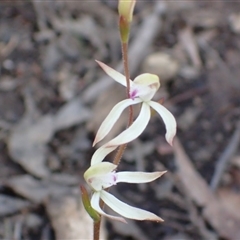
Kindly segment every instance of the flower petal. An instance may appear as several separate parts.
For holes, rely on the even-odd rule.
[[[114,164],[109,162],[100,162],[100,163],[93,165],[85,171],[84,176],[85,180],[94,176],[100,175],[104,175],[110,172],[111,172],[117,168],[117,165]]]
[[[158,178],[162,176],[166,171],[148,173],[144,172],[129,172],[125,171],[127,172],[118,172],[117,175],[117,179],[116,183],[122,182],[131,183],[145,183],[153,181]]]
[[[94,153],[91,160],[91,166],[96,164],[102,162],[107,155],[111,152],[115,150],[118,146],[117,145],[115,146],[111,146],[110,148],[110,146],[106,148],[106,144],[104,144],[104,145],[97,149]]]
[[[165,107],[160,104],[156,102],[151,101],[147,103],[152,107],[152,108],[158,112],[158,113],[162,118],[166,128],[166,133],[165,137],[167,141],[171,146],[172,144],[173,139],[176,134],[176,121],[174,117],[171,112],[168,111]]]
[[[84,173],[84,177],[86,181],[95,191],[99,191],[103,189],[107,188],[113,185],[116,185],[117,175],[115,171],[114,171],[117,167],[118,166],[114,164],[109,162],[101,162],[92,166]]]
[[[143,132],[147,125],[150,119],[150,108],[148,104],[144,102],[143,102],[141,110],[139,115],[136,120],[135,120],[131,126],[121,133],[116,137],[106,144],[106,148],[110,147],[117,146],[127,143],[135,139]]]
[[[99,61],[95,60],[106,73],[108,75],[116,81],[122,85],[126,87],[126,77],[122,74],[110,67],[103,63]],[[132,83],[132,82],[130,79],[130,87]]]
[[[136,83],[142,85],[147,86],[151,88],[155,89],[156,92],[160,86],[160,81],[158,76],[154,74],[144,73],[139,75],[134,79],[134,83]]]
[[[131,98],[138,97],[145,101],[150,101],[160,86],[160,82],[158,76],[153,74],[146,73],[140,75],[135,78],[132,85],[130,90],[130,94]]]
[[[141,102],[141,99],[137,99],[133,100],[131,99],[127,99],[120,102],[114,106],[108,115],[102,123],[96,135],[95,139],[93,143],[93,146],[100,141],[109,133],[113,126],[119,118],[124,109],[131,105],[133,105]]]
[[[101,209],[99,204],[100,196],[100,192],[99,192],[95,192],[92,197],[91,200],[91,204],[92,208],[98,212],[100,214],[106,217],[111,218],[111,219],[120,221],[124,223],[127,223],[125,219],[121,217],[114,216],[107,214]],[[105,192],[106,191],[101,191],[101,192]]]
[[[106,204],[107,205],[116,212],[124,217],[131,219],[140,220],[146,220],[157,221],[159,222],[164,220],[152,213],[145,210],[140,209],[135,207],[133,207],[121,201],[109,193],[105,191],[101,191],[100,193],[100,197]],[[93,207],[97,212],[98,210]]]

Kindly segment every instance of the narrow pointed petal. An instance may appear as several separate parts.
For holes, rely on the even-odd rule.
[[[117,82],[126,87],[126,77],[122,74],[110,67],[103,63],[99,61],[95,60],[106,73],[108,75],[112,78]],[[132,82],[130,79],[130,85],[131,87]]]
[[[91,161],[91,166],[98,163],[102,162],[107,155],[111,152],[115,150],[118,146],[116,146],[106,147],[106,144],[96,150],[93,155]]]
[[[160,104],[156,102],[151,101],[147,103],[155,110],[156,110],[163,120],[164,123],[166,128],[166,133],[165,137],[167,141],[171,146],[172,144],[173,139],[176,134],[176,125],[177,127],[176,121],[174,117],[171,112],[166,109],[165,107]]]
[[[93,146],[100,141],[109,133],[113,126],[119,118],[124,109],[131,105],[133,105],[141,102],[141,100],[139,99],[133,99],[135,100],[129,99],[125,99],[127,100],[124,100],[115,105],[108,115],[102,123],[96,135],[95,139],[93,143]]]
[[[130,142],[135,139],[143,132],[147,125],[150,119],[150,109],[149,105],[143,102],[141,110],[139,115],[132,125],[116,137],[109,142],[107,143],[106,144],[107,149],[109,147],[117,146]]]
[[[124,223],[127,223],[125,219],[121,217],[113,216],[106,213],[101,209],[99,204],[100,198],[100,192],[95,192],[92,197],[91,200],[91,204],[92,208],[98,212],[100,214],[106,217],[111,218],[111,219],[120,221]]]
[[[158,178],[162,176],[167,171],[163,171],[159,172],[154,172],[150,173],[142,172],[118,172],[117,175],[117,183],[121,182],[132,183],[145,183],[153,181]]]
[[[135,207],[133,207],[121,201],[109,193],[105,191],[101,191],[100,193],[100,197],[106,204],[107,205],[116,212],[124,217],[131,219],[140,220],[146,220],[155,221],[159,222],[164,220],[152,213],[145,210],[140,209]],[[96,211],[98,210],[93,207]]]

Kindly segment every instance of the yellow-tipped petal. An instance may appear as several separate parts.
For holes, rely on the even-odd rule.
[[[144,86],[147,86],[153,89],[155,89],[156,92],[160,86],[160,81],[158,76],[154,74],[144,73],[145,74],[141,74],[134,79],[134,83],[140,84]]]
[[[108,173],[112,171],[117,168],[117,165],[114,164],[109,162],[100,162],[100,163],[92,165],[92,166],[85,171],[84,176],[85,179],[88,183],[88,179],[94,177],[94,176],[103,175]]]
[[[114,171],[117,167],[118,166],[114,164],[109,162],[101,162],[92,166],[84,173],[84,177],[89,186],[95,191],[99,191],[103,189],[107,188],[113,185],[116,185],[116,177],[117,179],[116,172]]]
[[[157,75],[145,73],[138,76],[134,79],[133,84],[130,90],[130,97],[131,95],[134,100],[134,96],[137,97],[141,98],[143,101],[147,101],[151,100],[160,86],[160,82],[158,77]]]

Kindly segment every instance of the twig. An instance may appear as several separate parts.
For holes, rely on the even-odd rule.
[[[229,161],[232,157],[236,151],[239,144],[240,138],[240,124],[239,122],[237,128],[231,138],[229,143],[221,155],[217,162],[216,166],[215,171],[211,180],[210,187],[213,190],[211,191],[216,191],[220,183],[222,176],[226,169]]]
[[[219,201],[219,197],[214,194],[201,176],[194,168],[194,167],[177,138],[176,137],[173,145],[176,161],[178,168],[177,174],[186,191],[189,196],[189,198],[199,206],[202,207],[202,214],[205,220],[207,220],[219,235],[220,236],[227,239],[237,239],[240,235],[240,230],[239,228],[240,224],[240,220],[233,215],[229,212],[226,206]],[[225,223],[227,218],[228,224]],[[209,237],[205,239],[210,239]]]
[[[186,101],[193,98],[194,97],[198,95],[202,95],[206,93],[208,89],[206,86],[202,86],[204,87],[193,88],[177,95],[169,99],[168,101],[171,102],[172,106],[174,104],[182,103],[180,102]]]

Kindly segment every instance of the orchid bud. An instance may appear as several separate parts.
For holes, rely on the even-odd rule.
[[[127,43],[129,38],[130,28],[130,24],[132,20],[133,12],[135,6],[136,0],[119,0],[118,10],[119,14],[119,26],[121,38],[121,40],[123,43]]]
[[[136,2],[136,0],[119,0],[118,10],[119,12],[119,16],[124,18],[128,23],[131,23],[133,14],[133,12]]]

